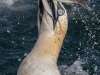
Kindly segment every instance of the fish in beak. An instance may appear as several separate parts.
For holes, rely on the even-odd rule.
[[[57,1],[67,3],[76,3],[84,7],[85,8],[90,11],[91,9],[87,4],[88,0],[54,0]]]

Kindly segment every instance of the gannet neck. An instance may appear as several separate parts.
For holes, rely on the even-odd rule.
[[[64,38],[65,37],[68,26],[67,12],[66,11],[63,5],[62,4],[62,3],[54,1],[53,0],[53,5],[52,3],[52,2],[50,3],[52,6],[52,7],[49,5],[47,0],[43,0],[38,3],[40,3],[39,5],[40,7],[38,13],[38,31],[39,33],[37,41],[34,47],[32,52],[36,54],[35,55],[40,57],[41,59],[43,56],[43,59],[47,57],[47,59],[49,58],[54,62],[56,63],[58,58],[59,53],[63,42]],[[53,6],[55,6],[53,7],[55,8],[52,8]],[[53,21],[56,20],[56,22]]]
[[[64,38],[65,37],[68,26],[67,24],[68,22],[65,16],[60,17],[58,20],[60,21],[58,21],[54,30],[54,32],[52,32],[46,29],[42,30],[40,35],[39,36],[35,45],[32,52],[36,54],[35,55],[41,58],[47,58],[48,59],[49,58],[56,63],[57,61],[58,56],[63,42]]]

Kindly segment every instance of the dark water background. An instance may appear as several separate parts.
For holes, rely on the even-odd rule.
[[[0,5],[0,75],[16,75],[18,68],[21,62],[26,55],[30,52],[34,45],[37,39],[38,32],[37,31],[37,0],[20,0],[22,1],[14,0],[5,0],[8,1],[15,1],[10,4],[9,2],[2,2],[2,0],[1,0]],[[75,4],[69,4],[65,5],[68,10],[69,25],[67,34],[64,41],[61,51],[58,61],[58,65],[70,65],[76,60],[79,58],[84,59],[86,62],[86,64],[82,65],[84,70],[88,72],[89,74],[90,75],[100,75],[100,0],[92,0],[89,2],[89,6],[94,10],[90,11],[89,11],[85,9],[79,5]]]

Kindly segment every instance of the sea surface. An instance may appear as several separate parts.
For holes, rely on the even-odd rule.
[[[100,75],[100,0],[89,0],[88,5],[90,6],[91,10],[92,11],[90,11],[83,7],[77,4],[64,4],[68,13],[68,18],[69,24],[67,33],[62,46],[60,54],[58,59],[58,63],[57,63],[62,75]],[[0,75],[17,75],[17,71],[20,64],[24,57],[25,58],[26,57],[33,47],[36,41],[38,36],[37,25],[37,13],[38,9],[37,0],[0,0]]]

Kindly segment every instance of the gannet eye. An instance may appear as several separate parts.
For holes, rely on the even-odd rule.
[[[65,12],[63,8],[59,8],[58,11],[58,15],[60,16],[64,15]]]

